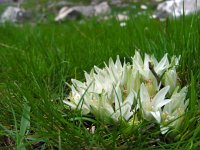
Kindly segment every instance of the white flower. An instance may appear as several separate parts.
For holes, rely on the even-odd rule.
[[[115,113],[113,114],[113,118],[118,120],[121,117],[126,120],[129,120],[130,118],[133,114],[132,107],[134,100],[135,95],[134,92],[130,92],[127,96],[127,93],[122,93],[121,89],[120,88],[118,84],[115,90]],[[125,97],[125,99],[122,98]]]
[[[84,92],[83,94],[81,90],[81,92],[76,90],[76,89],[72,84],[71,89],[72,91],[71,92],[69,96],[69,97],[66,98],[63,102],[67,105],[71,107],[71,109],[76,110],[74,109],[82,110],[80,111],[84,114],[88,114],[90,112],[89,103],[88,105],[87,101],[84,101],[83,96]]]
[[[169,86],[170,87],[169,92],[170,96],[172,94],[175,89],[177,85],[177,77],[178,79],[175,67],[174,68],[167,71],[165,73],[163,79],[164,77],[164,84],[165,86]]]
[[[164,85],[167,86],[167,85],[170,86],[169,93],[171,96],[173,92],[178,85],[178,76],[176,71],[176,67],[178,64],[180,59],[180,55],[178,58],[174,56],[173,56],[171,60],[171,62],[168,68],[165,72],[163,78]]]
[[[125,96],[125,99],[123,99],[124,95],[118,85],[115,89],[114,100],[114,108],[111,102],[112,101],[108,99],[110,98],[105,94],[107,93],[103,93],[100,95],[98,95],[90,101],[90,107],[92,108],[91,112],[95,114],[95,116],[96,116],[105,121],[105,118],[108,117],[113,119],[113,121],[119,121],[120,119],[129,120],[130,118],[134,113],[134,111],[132,111],[132,107],[134,100],[134,93],[132,92],[129,93],[129,95]]]
[[[167,132],[171,127],[178,128],[183,118],[182,116],[185,112],[188,105],[188,100],[185,101],[187,90],[185,86],[179,93],[177,83],[178,76],[176,72],[176,66],[178,65],[180,58],[173,56],[170,64],[166,53],[159,63],[156,58],[145,53],[144,62],[138,51],[136,51],[131,64],[125,62],[121,63],[118,55],[115,63],[110,57],[108,65],[106,63],[104,68],[94,67],[89,74],[85,71],[85,83],[72,78],[72,85],[69,86],[71,90],[70,94],[64,101],[64,103],[74,110],[80,110],[83,115],[90,113],[106,123],[110,123],[110,120],[117,122],[123,120],[135,123],[141,122],[140,117],[137,118],[137,113],[142,112],[142,115],[145,120],[157,122],[160,126],[163,134]],[[141,112],[137,110],[141,108]]]
[[[169,126],[170,127],[178,128],[180,125],[183,119],[183,116],[188,105],[189,101],[187,100],[185,101],[186,96],[187,92],[187,87],[182,88],[180,92],[178,94],[178,87],[177,87],[174,92],[172,96],[171,97],[171,101],[167,104],[165,105],[163,110],[162,113],[162,119],[161,130],[163,134],[167,132],[169,130]]]
[[[171,101],[169,99],[165,99],[165,95],[166,95],[169,89],[169,86],[165,87],[159,91],[158,92],[154,97],[150,97],[150,96],[145,85],[142,82],[140,90],[140,97],[141,105],[143,113],[143,116],[146,120],[151,121],[155,119],[159,124],[161,121],[161,114],[160,116],[161,107],[162,107]]]
[[[156,71],[157,75],[161,76],[168,67],[169,69],[169,62],[167,56],[169,54],[165,54],[163,58],[161,59],[159,63],[157,61],[153,55],[151,58],[151,62],[154,67],[155,73]]]
[[[156,95],[155,94],[158,89],[158,84],[156,79],[155,76],[154,76],[149,68],[150,56],[146,54],[145,55],[144,63],[143,61],[141,57],[141,56],[138,51],[136,51],[135,56],[132,58],[133,62],[133,67],[134,71],[138,71],[142,78],[140,79],[144,81],[146,85],[149,93],[150,93],[150,96]]]
[[[119,81],[120,82],[124,82],[127,69],[128,65],[128,64],[125,63],[125,60],[123,66],[120,61],[119,56],[117,56],[117,59],[115,63],[113,61],[110,57],[109,62],[109,63],[108,67],[105,63],[105,68],[109,75],[109,76],[112,80],[114,85],[117,85]]]
[[[133,62],[133,68],[134,68],[139,71],[139,72],[142,76],[142,78],[145,84],[150,95],[150,96],[154,96],[159,89],[161,84],[160,82],[160,78],[165,71],[166,71],[169,66],[169,62],[167,56],[167,54],[162,58],[160,62],[157,61],[154,56],[150,56],[146,54],[145,53],[144,63],[143,61],[141,57],[141,56],[137,50],[135,54],[136,55],[132,58]],[[150,67],[153,67],[151,71]]]
[[[132,58],[133,64],[133,68],[134,68],[139,71],[139,73],[143,76],[145,80],[148,80],[151,72],[149,68],[149,65],[150,59],[149,55],[145,54],[145,56],[144,63],[139,52],[137,51],[136,50],[134,57]]]
[[[169,66],[169,62],[167,56],[167,54],[165,54],[163,58],[162,58],[160,62],[157,61],[153,55],[151,56],[150,56],[147,54],[145,54],[144,63],[143,61],[141,57],[141,56],[138,51],[136,51],[135,56],[132,58],[133,62],[133,67],[135,67],[140,73],[141,74],[143,75],[144,79],[148,80],[152,73],[152,72],[149,67],[149,63],[151,63],[151,64],[154,68],[155,73],[159,76],[161,76],[164,72]]]
[[[127,93],[130,93],[131,91],[135,91],[136,94],[136,96],[139,91],[141,83],[141,76],[137,70],[131,69],[133,70],[130,70],[127,77],[126,84],[123,85]]]
[[[106,120],[107,117],[111,118],[112,114],[114,114],[114,110],[112,105],[113,104],[109,102],[107,94],[104,92],[100,94],[97,94],[93,93],[85,98],[87,99],[85,100],[89,101],[90,108],[91,112],[92,113],[97,117],[102,120]]]

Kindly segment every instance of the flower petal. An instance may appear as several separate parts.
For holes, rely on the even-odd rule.
[[[158,64],[158,65],[154,67],[156,68],[154,68],[156,73],[159,75],[161,75],[165,69],[167,69],[169,65],[169,60],[168,62],[167,54],[165,54],[165,55]]]
[[[66,100],[62,101],[67,105],[71,107],[72,109],[76,109],[77,106],[71,102],[70,102]]]
[[[161,124],[160,129],[162,134],[164,134],[168,132],[169,128],[168,126],[162,126]]]
[[[151,112],[151,113],[156,120],[158,124],[159,123],[161,122],[161,116],[159,111],[155,111],[157,112]]]
[[[156,106],[157,105],[165,99],[165,96],[169,90],[169,86],[165,86],[167,87],[162,88],[155,96],[153,99],[153,105]]]
[[[155,109],[156,107],[156,111],[157,110],[163,106],[164,106],[172,101],[170,99],[166,99],[161,101],[156,105]]]
[[[142,83],[140,87],[140,97],[141,103],[142,103],[146,101],[150,101],[150,97],[148,93],[148,91],[145,85]]]
[[[120,111],[122,104],[122,95],[121,91],[119,87],[119,85],[117,85],[115,89],[115,111],[119,110],[120,112],[121,110]]]

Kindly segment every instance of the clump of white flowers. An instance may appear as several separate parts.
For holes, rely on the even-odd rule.
[[[138,113],[142,113],[143,119],[160,124],[161,131],[164,135],[171,127],[176,128],[180,126],[183,116],[188,105],[188,99],[186,101],[187,87],[180,88],[176,71],[176,66],[178,65],[180,57],[173,56],[170,63],[166,55],[159,61],[152,55],[145,54],[144,61],[139,53],[137,50],[132,58],[132,63],[126,63],[124,59],[123,65],[118,56],[115,63],[110,57],[109,64],[105,64],[105,67],[101,69],[96,66],[91,71],[89,74],[85,72],[85,77],[86,81],[82,82],[72,78],[72,85],[70,85],[71,91],[68,97],[63,102],[72,109],[80,110],[83,115],[86,115],[90,113],[101,119],[108,118],[116,122],[123,120],[130,122],[136,118],[139,122],[137,115]]]

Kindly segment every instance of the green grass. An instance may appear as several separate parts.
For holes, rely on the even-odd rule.
[[[100,23],[93,19],[84,23],[74,22],[68,22],[61,24],[50,23],[46,24],[38,24],[34,26],[28,24],[15,26],[8,24],[4,26],[0,26],[0,148],[5,148],[15,147],[18,149],[81,149],[101,148],[110,149],[200,149],[200,118],[199,103],[200,87],[199,89],[200,77],[200,20],[198,15],[197,15],[163,22],[156,20],[150,20],[147,16],[133,17],[124,28],[120,27],[118,22],[112,20]],[[83,70],[88,71],[95,65],[102,67],[104,61],[108,62],[109,56],[115,59],[118,54],[122,60],[125,56],[129,62],[136,49],[140,49],[142,54],[146,53],[153,54],[159,59],[167,52],[170,58],[173,55],[181,55],[181,60],[178,72],[182,85],[189,85],[189,89],[188,98],[190,98],[190,104],[180,131],[166,135],[161,135],[159,131],[159,126],[151,123],[145,122],[138,126],[128,127],[124,124],[115,124],[112,126],[106,126],[101,122],[97,120],[91,120],[84,122],[85,118],[79,117],[78,112],[71,112],[65,108],[62,101],[70,91],[64,82],[70,83],[70,78],[76,78],[83,81]],[[94,134],[89,133],[85,126],[94,124],[97,128]],[[77,116],[76,120],[69,120],[72,118]]]

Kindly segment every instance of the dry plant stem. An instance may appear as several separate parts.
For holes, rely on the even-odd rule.
[[[154,68],[153,64],[150,62],[149,63],[149,68],[155,77],[158,83],[161,83],[161,85],[160,89],[162,89],[164,86],[161,82],[161,79],[160,78],[155,71]]]

